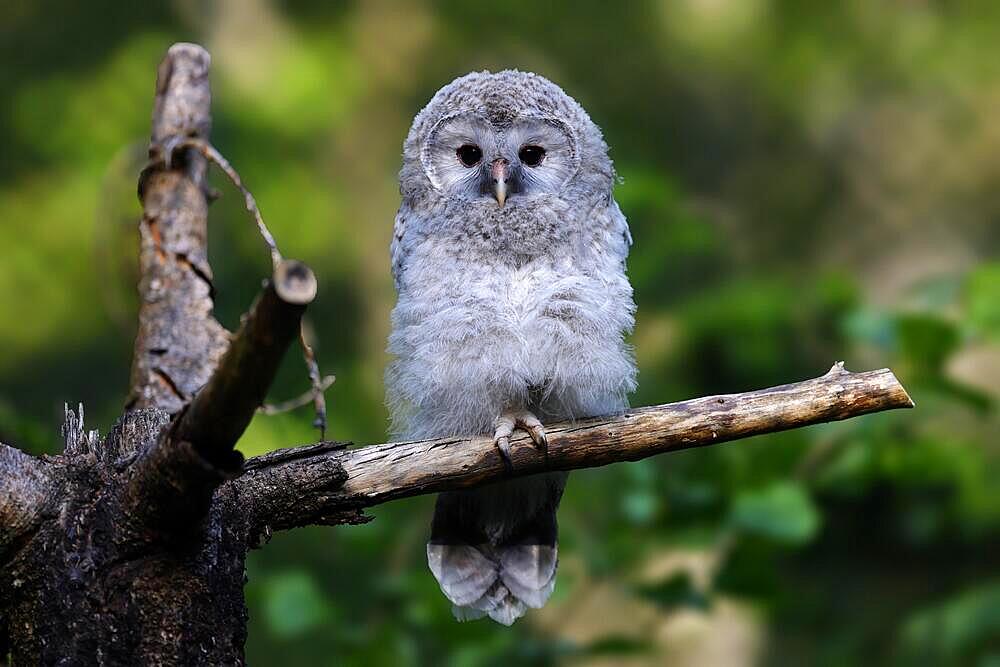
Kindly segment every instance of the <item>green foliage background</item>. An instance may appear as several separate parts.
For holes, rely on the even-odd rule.
[[[442,84],[471,69],[517,67],[548,75],[577,97],[604,129],[622,180],[616,192],[636,239],[629,265],[640,313],[634,339],[641,371],[635,405],[762,387],[818,375],[840,358],[853,370],[891,366],[915,398],[918,408],[574,474],[561,512],[562,570],[553,603],[509,630],[488,623],[456,624],[426,567],[423,552],[432,499],[422,498],[379,507],[369,526],[282,533],[249,559],[250,661],[256,664],[428,665],[569,664],[791,664],[1000,665],[1000,297],[1000,5],[994,2],[725,0],[605,2],[325,2],[321,0],[181,0],[165,3],[11,1],[0,12],[0,439],[36,452],[54,452],[63,402],[85,402],[89,423],[106,432],[123,405],[136,311],[136,174],[143,161],[157,61],[172,41],[200,41],[213,52],[214,142],[243,174],[286,255],[308,261],[322,279],[319,303],[310,311],[322,367],[339,378],[330,393],[332,436],[363,443],[385,439],[381,376],[392,291],[387,256],[401,143],[413,115]],[[215,179],[224,196],[212,209],[211,246],[221,320],[232,328],[267,270],[267,255],[230,187]],[[240,446],[249,455],[314,439],[308,412],[256,419]],[[291,354],[271,398],[288,398],[306,388],[300,360]]]

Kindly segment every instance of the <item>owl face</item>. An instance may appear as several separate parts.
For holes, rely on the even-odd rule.
[[[525,205],[542,195],[558,194],[580,167],[576,139],[570,127],[564,122],[552,116],[521,114],[491,118],[488,112],[468,110],[446,115],[434,125],[421,151],[421,162],[427,177],[433,187],[449,197],[481,202],[491,202],[500,207]]]
[[[399,177],[404,202],[414,210],[448,210],[440,216],[453,221],[507,230],[526,226],[537,218],[550,218],[560,211],[582,211],[609,199],[615,176],[601,132],[578,103],[555,84],[536,74],[507,70],[498,73],[476,72],[460,77],[438,91],[416,118],[404,145],[404,163]]]

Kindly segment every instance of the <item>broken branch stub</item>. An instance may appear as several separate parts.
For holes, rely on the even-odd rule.
[[[224,468],[232,468],[233,463],[229,458],[237,441],[264,400],[287,348],[297,338],[302,315],[316,295],[317,283],[314,274],[304,263],[284,259],[278,266],[273,277],[244,318],[228,349],[208,383],[198,393],[171,429],[170,438],[189,442],[208,459]]]
[[[207,141],[210,125],[209,55],[203,48],[190,44],[176,44],[170,48],[158,70],[150,149],[151,163],[140,179],[140,191],[144,212],[140,225],[140,308],[127,408],[158,408],[175,415],[206,382],[228,345],[229,333],[212,317],[214,289],[207,253],[207,199],[205,191],[206,162],[198,152],[188,149],[183,159],[168,160],[173,149],[168,146],[175,137],[196,137]]]

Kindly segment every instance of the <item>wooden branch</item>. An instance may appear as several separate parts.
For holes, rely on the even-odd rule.
[[[173,147],[189,137],[207,140],[211,124],[210,107],[211,96],[208,78],[210,58],[205,50],[193,44],[172,45],[158,69],[150,149],[151,164],[142,174],[139,189],[145,213],[140,225],[140,291],[141,303],[130,385],[129,408],[157,407],[175,415],[208,380],[229,343],[229,333],[214,319],[212,273],[207,254],[207,232],[206,159],[192,148],[175,152]]]
[[[523,434],[512,443],[513,476],[600,466],[622,461],[632,461],[667,452],[708,445],[891,409],[914,407],[912,401],[889,369],[850,374],[840,362],[820,378],[751,392],[717,396],[631,410],[622,415],[547,425],[548,451],[542,454]],[[247,461],[245,474],[231,482],[254,510],[250,525],[256,537],[275,530],[317,523],[331,523],[336,518],[356,518],[362,508],[405,497],[484,485],[510,477],[490,437],[455,438],[374,445],[352,450],[325,445],[283,450]],[[346,480],[335,489],[328,476],[336,463],[342,468]]]
[[[302,313],[316,295],[317,285],[313,272],[301,262],[284,259],[251,308],[209,381],[177,417],[153,447],[145,451],[131,467],[126,502],[134,515],[168,533],[177,528],[188,529],[198,525],[198,521],[208,510],[212,495],[219,484],[240,471],[243,459],[233,448],[263,401],[285,352],[298,335]]]
[[[9,550],[15,548],[21,538],[36,527],[48,502],[52,499],[52,477],[47,463],[20,450],[0,443],[0,564]]]
[[[302,315],[317,293],[317,284],[314,274],[305,264],[292,260],[282,260],[278,265],[273,279],[258,297],[209,382],[201,389],[175,423],[170,434],[171,438],[191,443],[206,458],[220,464],[231,454],[238,439],[249,424],[256,410],[261,406],[287,348],[298,337]]]
[[[298,335],[303,311],[316,295],[317,283],[312,271],[302,263],[281,259],[268,233],[274,261],[274,276],[261,292],[237,333],[231,335],[214,319],[212,274],[207,255],[207,206],[205,175],[209,157],[234,172],[207,142],[211,124],[208,52],[195,44],[174,44],[159,67],[153,115],[149,166],[141,175],[139,189],[145,212],[141,225],[140,294],[142,298],[131,383],[130,409],[157,408],[176,416],[154,445],[143,450],[129,470],[124,503],[139,522],[161,528],[191,527],[204,517],[216,486],[239,472],[243,457],[232,449],[261,404],[288,346]]]

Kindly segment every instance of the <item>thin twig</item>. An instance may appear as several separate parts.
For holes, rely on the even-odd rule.
[[[308,343],[304,320],[300,328],[300,341],[312,388],[310,393],[314,407],[315,416],[313,426],[320,430],[320,440],[324,440],[327,426],[327,415],[325,397],[318,365],[312,346]]]
[[[265,404],[259,407],[257,411],[262,414],[272,416],[292,411],[309,404],[315,402],[315,391],[324,392],[337,381],[335,375],[327,375],[322,378],[318,385],[314,385],[310,390],[292,399],[276,404]]]
[[[191,148],[198,151],[202,156],[219,167],[243,196],[246,209],[252,216],[258,228],[259,232],[270,252],[274,270],[281,263],[282,257],[275,240],[264,221],[252,193],[244,185],[238,173],[221,153],[211,144],[203,140],[195,138],[183,138],[171,145],[172,151],[164,151],[169,155],[179,148]]]
[[[198,151],[205,159],[219,167],[244,197],[245,206],[257,225],[260,234],[270,252],[274,270],[282,262],[282,256],[275,240],[263,219],[252,193],[246,187],[238,173],[221,153],[208,142],[197,138],[181,137],[174,137],[164,142],[163,159],[168,167],[175,150],[189,148]],[[314,405],[315,413],[314,426],[320,430],[320,440],[324,439],[327,425],[327,416],[323,382],[313,348],[307,341],[303,324],[300,330],[300,342],[311,385],[310,397]],[[263,414],[278,414],[270,410],[262,409]]]

